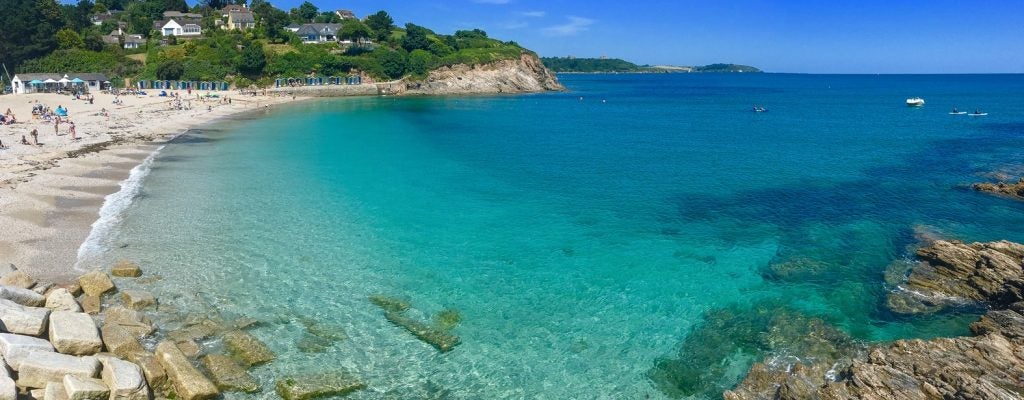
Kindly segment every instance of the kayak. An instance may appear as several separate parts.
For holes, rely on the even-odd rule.
[[[963,115],[968,114],[967,112],[950,112],[949,115]]]
[[[975,116],[986,116],[989,114],[987,113],[971,113],[968,115]]]

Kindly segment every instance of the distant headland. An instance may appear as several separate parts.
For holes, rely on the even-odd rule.
[[[545,66],[557,73],[760,73],[764,71],[754,67],[745,65],[726,63],[718,63],[701,66],[647,65],[639,65],[625,60],[614,58],[587,58],[565,57],[543,57],[542,60]]]

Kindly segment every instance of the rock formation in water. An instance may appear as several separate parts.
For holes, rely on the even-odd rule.
[[[972,188],[977,191],[997,195],[1006,196],[1020,200],[1024,200],[1024,178],[1021,178],[1015,183],[1000,182],[996,183],[977,183],[972,185]]]
[[[547,69],[536,55],[531,53],[523,53],[518,59],[504,60],[486,64],[470,65],[461,64],[439,68],[433,71],[422,81],[406,81],[385,89],[395,95],[446,95],[512,93],[524,93],[565,90],[551,71]]]
[[[1024,245],[1005,241],[967,244],[940,240],[916,252],[920,262],[913,266],[902,292],[914,291],[920,298],[957,299],[967,302],[982,302],[992,308],[970,327],[975,336],[926,340],[903,340],[871,349],[867,356],[854,357],[847,365],[814,363],[796,365],[790,368],[774,368],[762,363],[753,365],[744,381],[733,390],[725,392],[724,397],[730,400],[763,399],[1024,399],[1024,271]],[[897,308],[904,313],[933,312],[942,308],[939,301],[938,307],[904,308],[902,302]]]

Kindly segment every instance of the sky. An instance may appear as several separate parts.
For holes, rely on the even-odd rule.
[[[412,22],[445,34],[461,29],[481,28],[497,39],[513,40],[543,56],[612,57],[649,65],[702,65],[719,62],[751,65],[769,72],[829,73],[1024,73],[1024,0],[971,1],[930,0],[860,1],[655,0],[651,1],[564,0],[312,0],[321,10],[350,9],[361,17],[383,9],[389,12],[398,24]],[[286,10],[297,6],[304,0],[270,0],[273,5]]]

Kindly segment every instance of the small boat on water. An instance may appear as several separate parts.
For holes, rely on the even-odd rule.
[[[986,112],[980,112],[980,110],[975,110],[977,111],[968,114],[968,115],[973,116],[986,116],[989,114]]]
[[[906,101],[907,106],[914,107],[919,107],[924,106],[925,102],[922,98],[918,97],[914,97],[912,98],[908,98]]]
[[[952,115],[964,115],[968,113],[965,111],[959,111],[955,106],[949,114]]]

